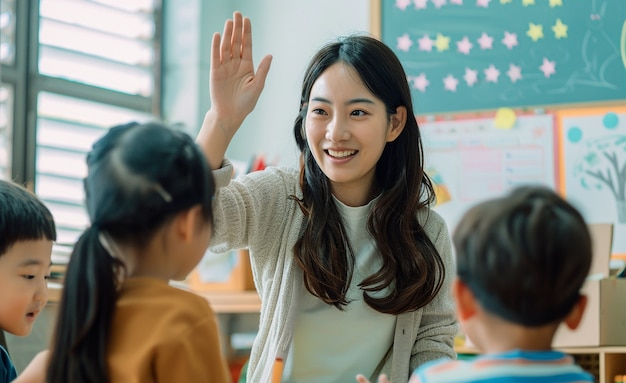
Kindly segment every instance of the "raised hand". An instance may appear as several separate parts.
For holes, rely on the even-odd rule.
[[[356,377],[356,379],[357,383],[370,383],[368,379],[364,376],[360,374],[359,373]],[[388,378],[386,374],[381,374],[378,379],[377,383],[391,383]]]
[[[223,122],[219,125],[233,135],[245,118],[254,108],[264,86],[266,77],[270,68],[271,56],[265,56],[260,63],[256,73],[254,67],[252,56],[252,35],[250,19],[242,17],[241,13],[235,12],[232,19],[225,22],[223,34],[215,33],[212,40],[212,49],[210,79],[211,109]]]

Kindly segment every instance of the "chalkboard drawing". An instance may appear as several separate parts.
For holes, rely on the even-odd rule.
[[[576,126],[570,126],[567,132],[567,139],[574,144],[580,143],[585,146],[582,150],[582,157],[575,165],[573,173],[574,178],[580,182],[581,187],[587,190],[599,190],[608,189],[616,200],[617,221],[622,224],[626,223],[626,134],[620,134],[609,135],[584,142],[582,130]],[[607,113],[603,119],[603,126],[610,131],[616,128],[618,124],[618,116],[614,113]]]
[[[452,198],[447,186],[446,186],[440,173],[433,167],[429,167],[426,171],[432,182],[436,198],[436,205],[438,206],[450,201]]]
[[[564,85],[566,89],[574,89],[576,85],[580,85],[591,86],[601,88],[618,89],[619,85],[607,80],[608,73],[615,70],[612,66],[621,66],[620,60],[621,50],[614,39],[609,36],[606,31],[606,26],[607,8],[609,0],[591,0],[589,3],[591,6],[589,18],[587,24],[587,29],[583,37],[581,48],[581,55],[584,66],[581,70],[575,71]]]

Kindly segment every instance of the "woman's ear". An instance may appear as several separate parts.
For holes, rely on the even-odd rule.
[[[473,293],[465,283],[458,278],[453,281],[452,291],[455,302],[456,303],[458,319],[462,321],[466,321],[476,314],[477,307],[476,300]]]
[[[387,133],[387,142],[391,142],[395,140],[402,132],[406,124],[407,118],[407,110],[405,106],[400,106],[396,108],[396,112],[390,115],[390,128]]]

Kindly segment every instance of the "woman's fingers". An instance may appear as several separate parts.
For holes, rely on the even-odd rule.
[[[232,48],[231,44],[233,31],[233,20],[227,20],[224,25],[224,29],[221,41],[220,54],[220,61],[223,62],[229,61],[232,55]]]
[[[233,32],[231,38],[231,58],[240,58],[242,53],[242,31],[244,22],[242,16],[240,12],[235,12],[233,16]]]

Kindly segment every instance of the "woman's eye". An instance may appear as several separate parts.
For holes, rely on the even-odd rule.
[[[324,115],[327,113],[322,109],[319,109],[320,108],[316,109],[314,109],[311,111],[315,114]]]
[[[28,280],[34,279],[36,277],[33,275],[23,275],[23,279],[24,278]]]
[[[365,111],[361,110],[356,110],[351,112],[351,115],[356,116],[365,116],[367,113]]]

